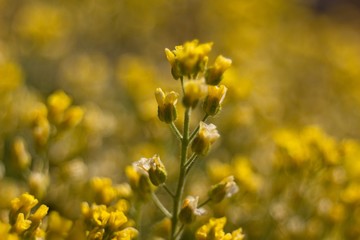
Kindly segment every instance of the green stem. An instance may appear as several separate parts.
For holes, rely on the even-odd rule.
[[[199,205],[198,204],[198,208],[202,207],[211,201],[211,200],[209,197],[208,199],[204,201],[204,202]]]
[[[153,200],[155,204],[163,213],[166,217],[171,218],[172,218],[172,215],[171,214],[161,202],[158,198],[154,192],[152,192],[151,195]]]
[[[172,191],[168,188],[166,184],[163,184],[162,186],[170,196],[171,196],[174,200],[175,196]]]
[[[199,155],[195,154],[193,154],[191,158],[190,156],[190,158],[186,164],[186,176],[188,173],[189,172],[196,161],[198,159]]]
[[[174,200],[173,205],[172,227],[171,232],[171,239],[174,240],[177,238],[176,233],[177,233],[178,219],[178,215],[180,208],[180,204],[181,202],[184,189],[186,176],[186,169],[185,164],[186,164],[188,148],[189,144],[189,130],[190,118],[191,110],[190,108],[186,108],[184,115],[184,120],[183,137],[181,143],[180,169],[178,183]]]
[[[170,125],[171,128],[175,134],[177,138],[181,141],[182,139],[182,135],[174,123],[175,122],[171,122]]]

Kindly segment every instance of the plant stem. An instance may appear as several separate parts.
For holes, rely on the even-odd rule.
[[[152,192],[151,195],[153,200],[155,204],[163,213],[166,217],[171,218],[172,218],[172,215],[171,214],[161,202],[158,198],[154,192]]]
[[[194,157],[191,157],[187,163],[186,166],[186,175],[187,175],[196,161],[198,159],[199,155],[194,155]]]
[[[174,123],[175,122],[171,122],[170,125],[171,128],[175,134],[177,138],[181,141],[182,139],[182,135]]]
[[[162,186],[170,196],[171,196],[174,200],[175,196],[172,191],[168,188],[166,184],[163,184]]]
[[[183,137],[181,143],[180,167],[180,171],[179,176],[178,183],[174,200],[173,205],[172,227],[171,232],[171,240],[174,240],[178,238],[178,236],[176,236],[178,221],[178,215],[184,189],[185,182],[186,176],[186,169],[185,164],[186,164],[188,148],[189,144],[189,130],[190,118],[191,110],[190,108],[186,108],[184,115],[184,120]]]

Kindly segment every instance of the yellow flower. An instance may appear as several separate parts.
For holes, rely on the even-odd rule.
[[[157,88],[155,92],[155,96],[158,104],[158,116],[160,120],[166,123],[170,123],[176,120],[177,116],[176,104],[178,99],[178,93],[177,93],[173,91],[170,92],[165,94],[161,88]]]
[[[64,115],[63,124],[64,125],[67,127],[74,127],[78,125],[82,120],[84,115],[84,109],[81,107],[77,106],[73,106],[71,107],[65,111]]]
[[[115,232],[115,237],[111,239],[113,240],[129,240],[134,239],[138,236],[138,232],[135,228],[129,227],[126,228],[120,231]]]
[[[43,204],[28,218],[33,222],[40,223],[42,220],[47,214],[49,209],[50,208]]]
[[[95,224],[100,227],[103,227],[107,224],[110,217],[110,214],[107,210],[105,205],[93,205],[92,208],[92,219]]]
[[[191,147],[192,151],[197,154],[202,155],[206,155],[209,151],[211,146],[220,136],[214,124],[207,124],[203,122],[200,122],[200,127],[199,132],[197,136],[193,141]]]
[[[123,212],[121,211],[115,210],[117,211],[110,212],[110,215],[108,221],[108,225],[112,231],[115,231],[119,229],[122,225],[126,223],[128,219],[127,218]]]
[[[243,240],[244,236],[242,232],[242,229],[240,228],[236,230],[231,233],[225,233],[223,229],[225,225],[226,221],[226,220],[225,216],[221,218],[211,218],[208,223],[202,226],[197,230],[196,235],[196,239],[199,240]]]
[[[28,229],[29,229],[31,225],[31,221],[26,219],[25,218],[23,213],[18,213],[16,221],[11,231],[20,235]]]
[[[112,182],[110,178],[102,178],[96,177],[92,179],[91,178],[90,185],[91,187],[94,192],[95,200],[96,204],[103,204],[107,205],[111,203],[118,195],[118,193],[117,189],[112,186]]]
[[[195,108],[200,99],[201,99],[206,95],[207,89],[207,88],[202,78],[199,80],[190,80],[184,83],[184,88],[183,105],[188,108],[191,107],[191,108]]]
[[[63,120],[65,110],[71,105],[72,101],[72,99],[63,91],[56,91],[48,97],[47,102],[50,116],[53,121],[58,124]]]
[[[17,215],[21,213],[24,215],[22,216],[29,216],[31,209],[38,204],[38,200],[32,195],[31,195],[28,193],[24,193],[19,197],[12,200],[10,204],[11,204],[10,217],[10,223],[14,223],[15,221],[18,217]],[[15,220],[14,218],[15,216]]]
[[[225,97],[227,90],[227,88],[223,85],[219,85],[221,86],[208,86],[208,94],[204,101],[203,108],[203,109],[207,115],[213,116],[217,114],[221,108],[221,105]]]
[[[231,66],[232,62],[232,60],[228,58],[226,58],[221,55],[216,58],[214,65],[206,70],[205,77],[206,83],[210,85],[218,85],[222,79],[222,77],[225,71]]]
[[[208,59],[207,55],[211,51],[212,43],[208,43],[200,44],[198,40],[194,40],[190,42],[185,42],[183,45],[175,47],[175,50],[171,51],[169,49],[165,49],[165,53],[168,60],[172,67],[171,71],[174,79],[178,79],[184,76],[190,77],[195,77],[201,72],[203,72],[206,66]]]
[[[25,144],[25,142],[23,138],[16,138],[14,141],[13,145],[13,149],[14,159],[17,166],[22,170],[26,169],[30,164],[31,162],[31,156],[27,150]]]

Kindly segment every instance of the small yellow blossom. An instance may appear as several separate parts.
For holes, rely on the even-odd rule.
[[[48,104],[50,118],[57,124],[59,124],[62,120],[63,122],[64,113],[72,103],[72,99],[63,91],[56,91],[48,97],[47,102],[47,106]]]
[[[175,50],[171,51],[169,49],[165,49],[165,53],[168,60],[172,68],[171,71],[174,79],[178,79],[184,76],[190,77],[195,77],[201,72],[203,72],[206,66],[208,59],[207,55],[211,51],[212,43],[208,43],[200,44],[198,40],[194,40],[190,42],[185,42],[183,45],[175,47]]]
[[[218,85],[222,79],[222,77],[225,71],[231,66],[232,62],[232,60],[228,58],[226,58],[221,55],[217,57],[215,61],[214,66],[210,67],[206,70],[205,77],[206,83],[210,85]]]
[[[131,227],[128,227],[122,230],[118,231],[114,234],[116,236],[111,240],[129,240],[134,239],[138,236],[138,232],[135,228]]]
[[[63,125],[65,125],[67,127],[74,127],[78,125],[82,120],[85,112],[83,108],[78,106],[72,106],[66,110],[64,114]]]
[[[17,166],[22,170],[26,169],[30,165],[31,161],[31,156],[29,152],[28,152],[26,148],[24,139],[19,137],[15,139],[13,145],[13,149],[14,159]]]
[[[226,220],[225,216],[221,218],[211,218],[208,223],[202,226],[197,230],[196,235],[196,239],[199,240],[242,240],[244,239],[244,235],[242,234],[242,230],[241,228],[236,230],[231,233],[225,233],[223,229],[225,225],[226,221]]]
[[[28,229],[29,229],[31,225],[31,221],[26,219],[25,218],[23,213],[18,213],[16,221],[11,231],[20,235]]]
[[[184,83],[184,88],[183,105],[188,108],[191,107],[191,108],[195,108],[200,99],[201,99],[206,96],[207,88],[202,78],[199,80],[190,80]]]
[[[31,209],[38,204],[38,200],[32,195],[28,194],[30,193],[25,193],[20,196],[21,197],[16,198],[11,201],[10,219],[10,223],[12,223],[13,217],[14,216],[16,216],[17,219],[17,215],[21,213],[25,216],[27,217],[30,213]]]
[[[170,92],[165,94],[161,88],[157,88],[155,92],[156,102],[157,100],[158,106],[158,116],[160,120],[166,123],[170,123],[176,120],[177,116],[176,104],[178,99],[178,93],[177,93],[173,91]]]
[[[221,86],[208,86],[208,94],[204,101],[203,108],[203,109],[207,115],[213,116],[217,114],[221,109],[221,105],[225,97],[227,90],[227,88],[223,85],[219,85]]]
[[[121,211],[115,210],[117,211],[110,212],[110,215],[108,221],[108,225],[110,229],[114,231],[118,229],[124,224],[128,221],[128,220],[124,213]]]

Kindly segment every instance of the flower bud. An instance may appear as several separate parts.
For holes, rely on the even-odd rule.
[[[184,90],[183,103],[185,107],[190,108],[195,108],[200,99],[206,95],[207,88],[203,81],[204,80],[190,80],[184,83]]]
[[[26,169],[30,165],[31,161],[31,156],[27,150],[25,144],[24,139],[22,138],[16,138],[13,144],[13,151],[15,163],[18,168],[22,170]]]
[[[221,108],[221,105],[225,97],[227,90],[227,88],[223,85],[219,85],[221,86],[208,86],[208,94],[204,101],[203,108],[203,109],[207,115],[213,116],[217,114]]]
[[[228,198],[232,196],[237,192],[238,192],[238,187],[234,180],[234,176],[229,176],[221,181],[221,182],[217,184],[212,186],[210,191],[209,192],[209,197],[214,203],[218,203],[222,201],[224,198]]]
[[[153,185],[157,186],[165,182],[167,177],[167,173],[165,167],[161,161],[159,156],[157,154],[150,158],[142,158],[138,161],[134,163],[134,166],[140,170],[142,172],[147,175],[148,175],[150,180]]]
[[[166,181],[167,177],[167,173],[165,167],[161,161],[159,156],[157,155],[155,155],[151,160],[150,164],[150,168],[148,171],[150,180],[153,185],[158,186]]]
[[[211,146],[220,136],[214,124],[207,124],[203,122],[200,122],[200,127],[199,132],[197,136],[193,141],[191,147],[192,151],[197,154],[205,156],[209,151]]]
[[[232,60],[228,58],[226,58],[221,55],[217,57],[215,61],[214,66],[208,68],[205,73],[205,79],[207,84],[210,85],[218,85],[222,79],[222,77],[225,71],[231,66],[232,62]]]
[[[199,216],[205,214],[205,210],[202,208],[197,208],[198,202],[199,197],[188,196],[188,197],[184,200],[183,205],[180,211],[179,216],[180,221],[185,224],[189,224],[193,222],[196,218],[196,216]]]
[[[170,123],[176,120],[177,116],[176,103],[177,103],[178,95],[176,92],[172,91],[169,93],[164,93],[161,88],[157,88],[155,92],[155,96],[158,104],[158,116],[160,120],[166,123]]]

